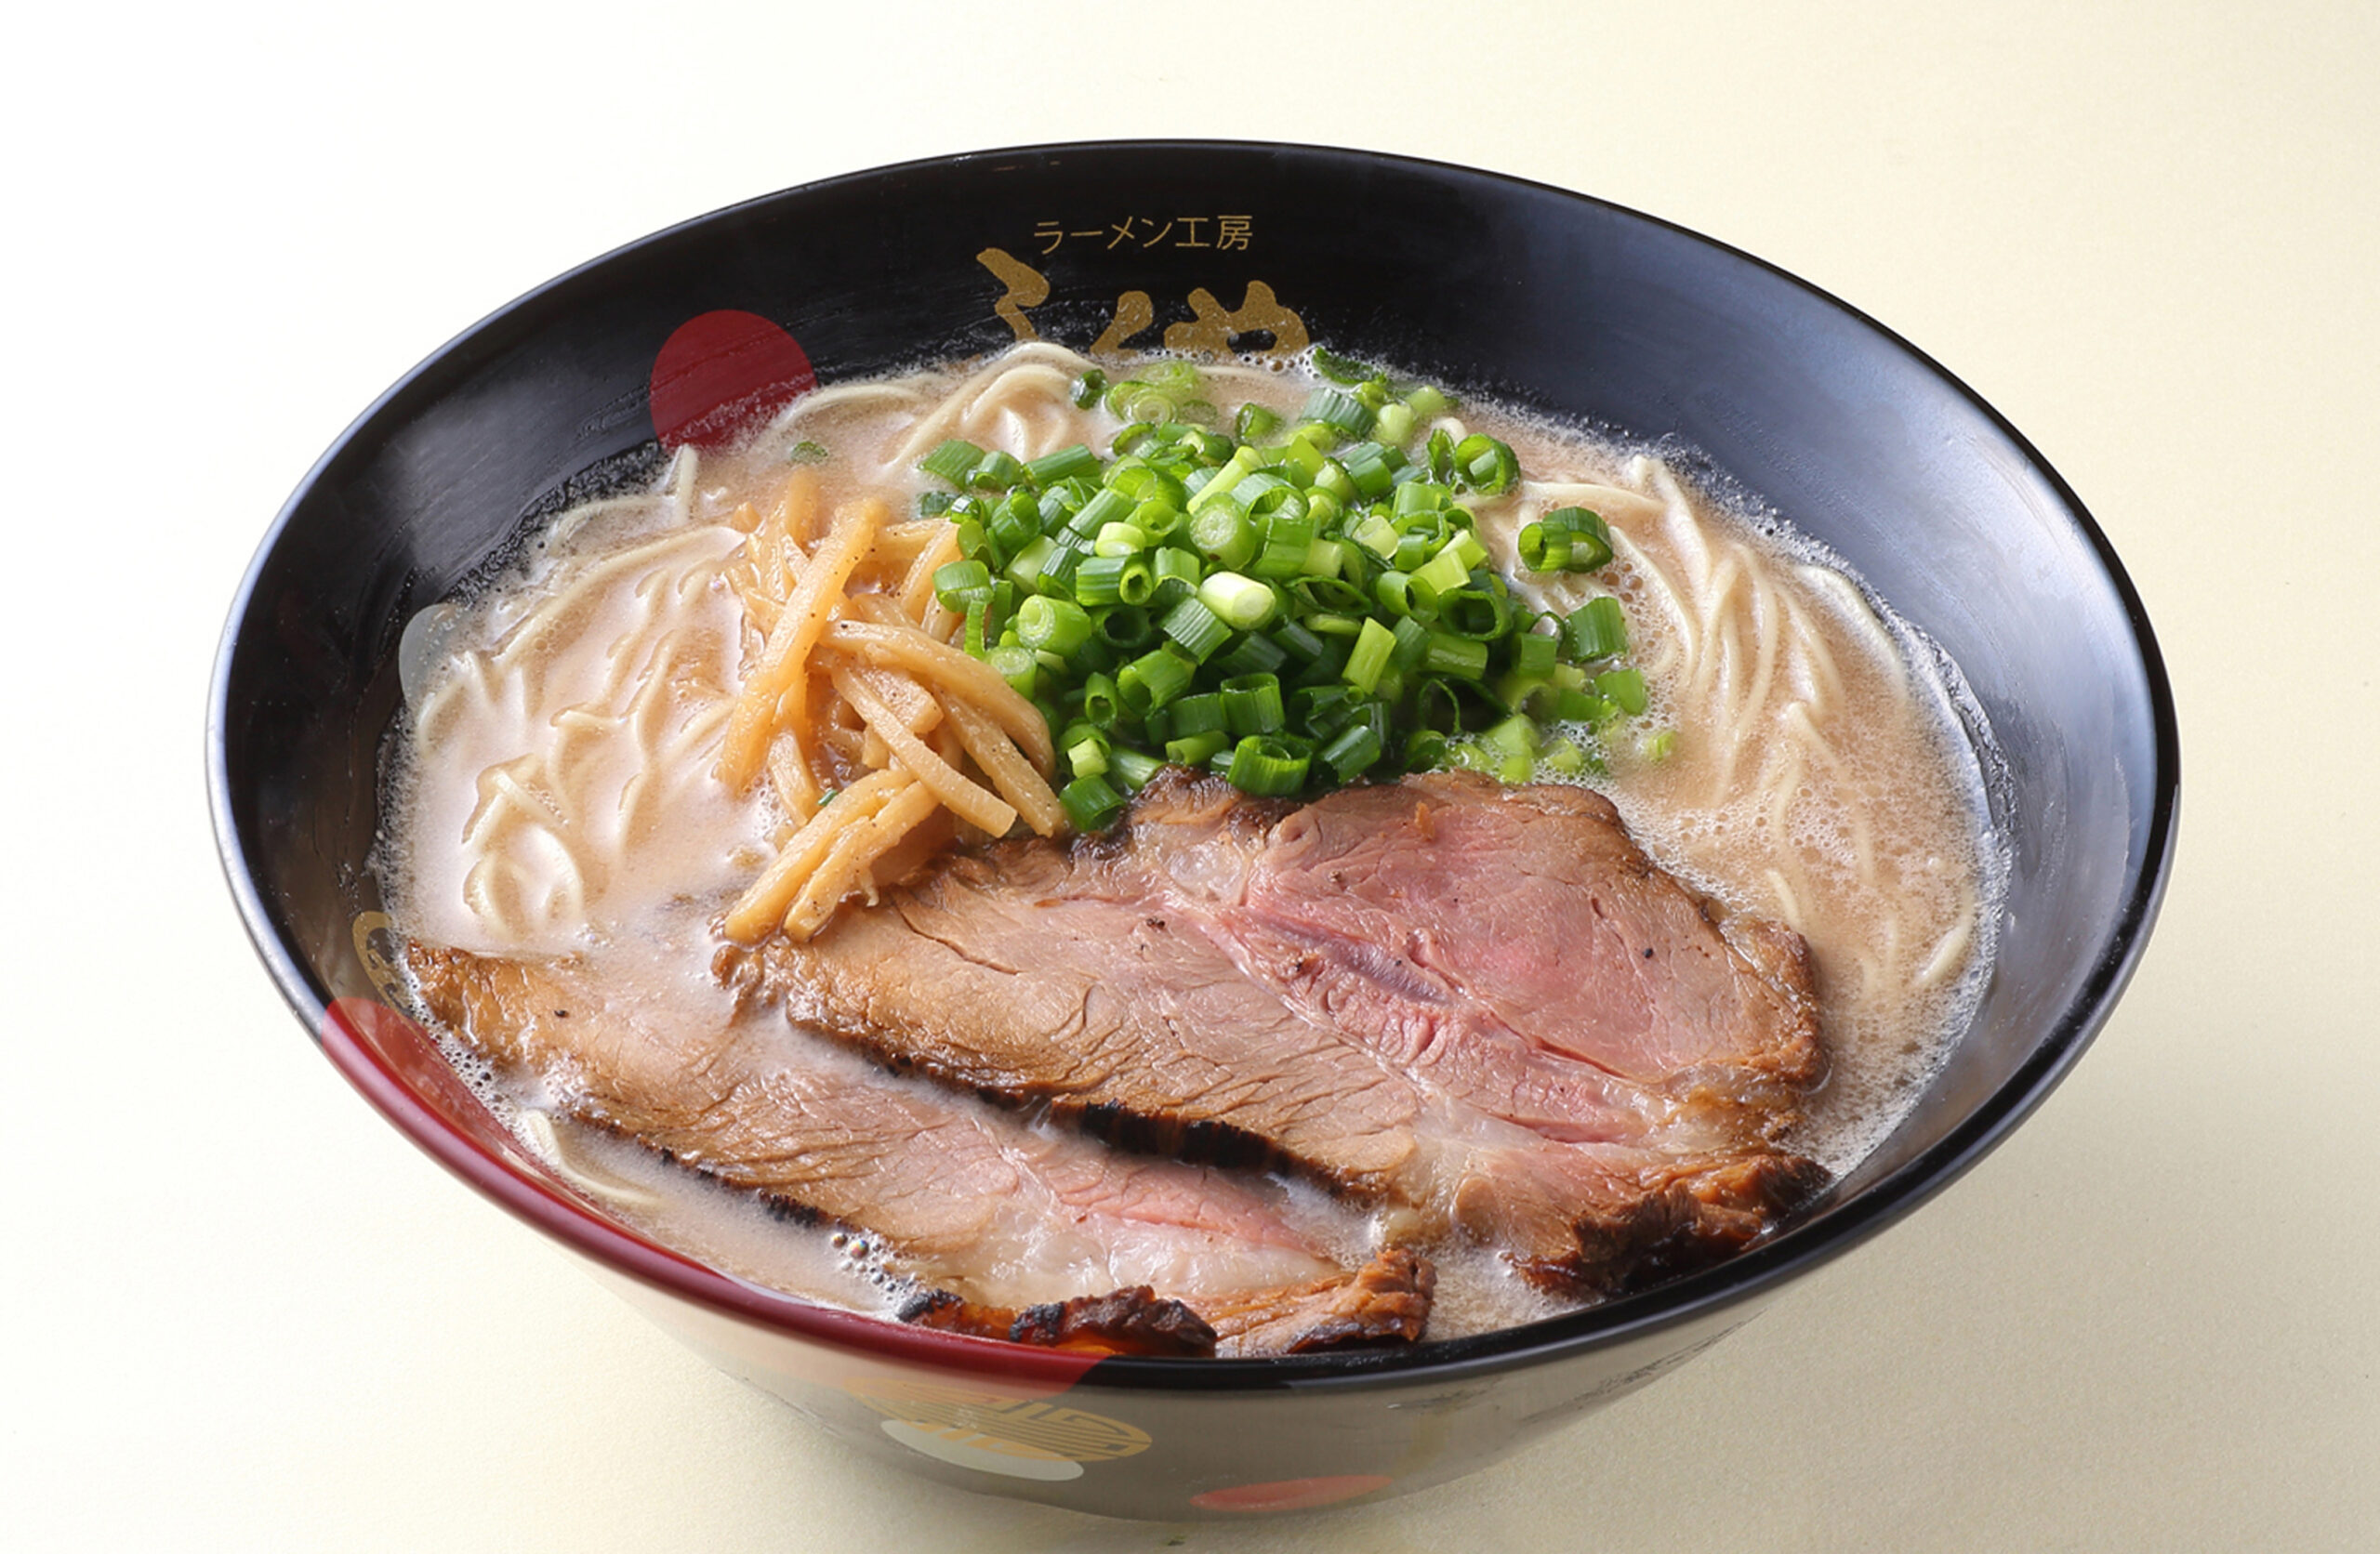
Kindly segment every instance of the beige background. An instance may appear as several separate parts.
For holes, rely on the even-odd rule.
[[[7,1200],[0,1357],[0,1541],[29,1549],[832,1549],[2361,1550],[2380,1547],[2380,1200],[2375,1199],[2373,682],[2380,572],[2372,455],[2380,423],[2380,11],[2372,5],[1528,5],[1004,6],[976,20],[887,0],[812,15],[791,7],[425,4],[385,14],[252,4],[16,17],[7,75],[7,403],[17,564],[5,605]],[[2187,745],[2182,849],[2162,926],[2129,996],[2072,1078],[2008,1145],[1936,1203],[1673,1378],[1474,1480],[1374,1508],[1228,1528],[1104,1523],[884,1476],[691,1358],[384,1127],[314,1054],[250,956],[213,864],[201,790],[201,712],[216,631],[252,546],[311,460],[383,387],[455,331],[552,273],[656,227],[774,188],[922,153],[1117,134],[1226,135],[1370,145],[1527,175],[1657,213],[1783,265],[1871,312],[1952,368],[2025,430],[2085,498],[2132,569],[2170,655]]]

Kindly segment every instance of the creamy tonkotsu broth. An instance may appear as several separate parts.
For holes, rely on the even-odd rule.
[[[380,866],[401,935],[496,957],[567,958],[618,1007],[659,1027],[716,1029],[740,1016],[711,972],[717,924],[788,831],[766,782],[736,798],[714,776],[728,715],[757,647],[727,573],[745,540],[738,507],[767,499],[798,442],[829,451],[817,469],[827,503],[876,493],[905,516],[926,488],[918,460],[950,437],[1030,459],[1080,441],[1104,452],[1119,423],[1069,397],[1087,361],[1037,343],[980,365],[813,390],[733,454],[678,453],[654,488],[577,507],[417,639]],[[1546,607],[1565,611],[1598,592],[1619,597],[1651,703],[1633,729],[1675,731],[1658,759],[1633,735],[1607,743],[1608,774],[1593,778],[1657,862],[1726,906],[1784,922],[1809,942],[1831,1073],[1788,1147],[1844,1172],[1903,1114],[1956,1029],[1989,965],[1999,854],[1985,823],[1979,764],[1961,730],[1942,667],[1818,549],[1776,522],[1755,522],[1692,490],[1662,455],[1469,404],[1439,418],[1456,435],[1484,429],[1512,443],[1526,479],[1501,497],[1469,499],[1496,565]],[[571,1120],[536,1082],[494,1074],[457,1047],[456,1059],[531,1146],[641,1230],[740,1276],[847,1307],[883,1310],[888,1286],[852,1248]],[[1430,1337],[1449,1337],[1546,1315],[1557,1305],[1484,1255],[1442,1261]],[[1560,504],[1592,507],[1609,523],[1617,560],[1594,574],[1523,573],[1513,552],[1520,523]],[[1210,399],[1224,410],[1250,400],[1292,415],[1316,381],[1302,368],[1226,363],[1203,366]],[[1373,1234],[1367,1218],[1302,1187],[1281,1192],[1318,1243],[1360,1249]],[[854,1062],[764,1009],[743,1014],[748,1040],[830,1064]],[[1103,1292],[1110,1269],[1085,1268],[1078,1290],[1022,1292],[1033,1298]]]

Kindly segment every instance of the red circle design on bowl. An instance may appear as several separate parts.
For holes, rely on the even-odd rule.
[[[1272,1512],[1322,1508],[1386,1487],[1394,1482],[1389,1475],[1355,1474],[1316,1477],[1234,1486],[1208,1491],[1193,1496],[1190,1503],[1199,1508],[1248,1512]]]
[[[650,410],[658,439],[671,449],[688,443],[704,448],[721,445],[815,387],[816,375],[801,346],[784,329],[766,318],[747,311],[726,309],[700,313],[675,328],[655,357],[649,383]]]

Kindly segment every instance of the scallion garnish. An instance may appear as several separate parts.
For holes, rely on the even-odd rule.
[[[1569,507],[1551,510],[1520,530],[1516,547],[1525,565],[1536,572],[1589,572],[1609,563],[1613,555],[1607,527],[1600,516],[1586,508]]]
[[[983,457],[983,451],[962,440],[951,440],[944,442],[919,463],[920,470],[954,486],[961,486]]]
[[[1088,370],[1068,397],[1124,420],[1103,454],[1079,443],[1026,461],[955,438],[933,449],[919,468],[946,489],[920,496],[918,511],[954,522],[960,559],[935,570],[934,597],[962,621],[959,639],[1044,710],[1073,779],[1061,796],[1078,828],[1110,824],[1164,760],[1223,772],[1248,791],[1278,794],[1454,763],[1511,779],[1599,774],[1619,720],[1642,715],[1651,697],[1642,673],[1626,665],[1626,616],[1617,599],[1600,597],[1562,617],[1527,608],[1490,564],[1474,507],[1517,487],[1518,459],[1502,441],[1428,426],[1450,402],[1428,385],[1398,390],[1380,370],[1317,352],[1323,377],[1293,426],[1261,403],[1217,409],[1192,362],[1152,362],[1120,381]],[[1573,506],[1539,512],[1514,537],[1521,562],[1533,572],[1591,572],[1612,560],[1610,530],[1595,513]],[[1645,761],[1666,757],[1675,739],[1666,730],[1627,746]]]
[[[1261,797],[1282,797],[1294,794],[1305,784],[1311,757],[1295,750],[1282,739],[1251,734],[1240,740],[1235,748],[1226,775],[1231,784],[1245,792]]]
[[[1061,791],[1059,797],[1071,823],[1080,832],[1104,831],[1123,815],[1127,802],[1103,774],[1088,774],[1077,778]]]
[[[1590,662],[1620,654],[1627,650],[1626,618],[1618,599],[1606,595],[1590,600],[1565,618],[1561,638],[1566,655],[1575,661]]]

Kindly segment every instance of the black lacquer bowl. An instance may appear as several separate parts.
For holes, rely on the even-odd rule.
[[[577,1252],[694,1348],[882,1460],[952,1482],[1115,1515],[1177,1518],[1300,1508],[1394,1494],[1468,1472],[1673,1367],[1746,1321],[1790,1282],[1914,1208],[1979,1158],[2037,1105],[2107,1018],[2144,945],[2172,857],[2177,780],[2174,708],[2147,620],[2106,541],[2063,482],[1989,406],[1888,331],[1788,275],[1687,231],[1568,192],[1458,168],[1349,151],[1235,144],[1152,143],[999,151],[872,171],[756,200],[629,245],[518,300],[439,350],[363,415],[303,481],[266,540],[234,608],[218,665],[208,739],[212,802],[226,872],[263,959],[331,1060],[401,1129],[470,1184]],[[402,627],[581,481],[693,429],[718,407],[1038,336],[1078,346],[1292,346],[1299,336],[1644,439],[1673,438],[1829,546],[1960,665],[2006,764],[1993,799],[2012,860],[1996,974],[1953,1056],[1911,1115],[1852,1176],[1784,1233],[1726,1265],[1597,1309],[1521,1328],[1383,1354],[1241,1363],[1095,1359],[899,1327],[756,1289],[628,1232],[523,1151],[450,1073],[420,1030],[385,1001],[387,942],[367,859],[378,821],[379,747],[400,700],[396,657]]]

